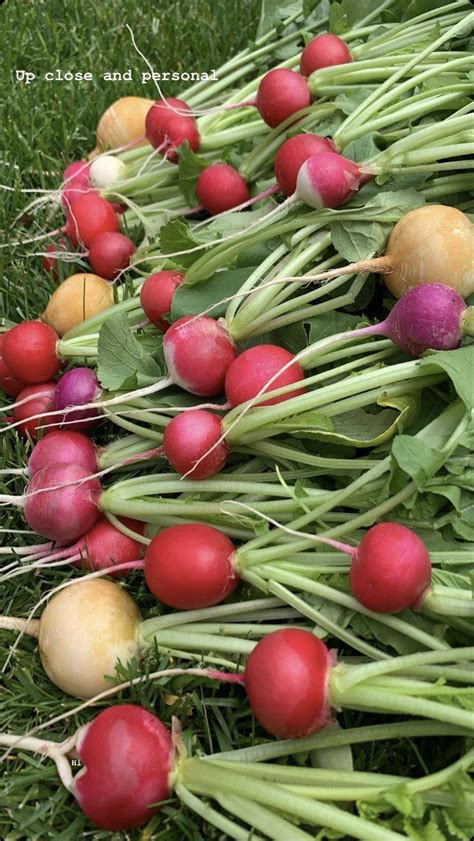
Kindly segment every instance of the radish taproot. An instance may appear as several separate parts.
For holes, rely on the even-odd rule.
[[[311,94],[305,78],[293,70],[286,68],[275,68],[267,73],[260,82],[257,92],[256,101],[256,106],[263,120],[273,129],[292,115],[309,106],[311,102]]]
[[[216,215],[232,209],[250,200],[250,192],[246,181],[235,168],[225,163],[215,163],[203,170],[196,181],[196,193],[201,206],[211,214]]]
[[[19,434],[23,436],[28,436],[34,441],[40,432],[48,432],[48,428],[43,428],[47,422],[44,417],[53,408],[53,404],[56,387],[56,383],[52,382],[47,382],[26,386],[18,395],[16,403],[12,406],[13,419]]]
[[[292,365],[293,354],[277,345],[261,344],[250,348],[237,356],[228,369],[225,380],[225,392],[230,405],[234,407],[268,391],[282,388],[288,385],[304,381],[304,372],[296,360]],[[265,400],[258,401],[260,406],[274,405],[287,399],[289,395],[281,395]],[[306,392],[303,384],[300,388],[291,391],[291,396],[297,396]],[[266,385],[271,381],[271,386]]]
[[[77,367],[62,374],[57,383],[53,403],[53,410],[57,412],[62,409],[66,410],[63,416],[55,417],[56,422],[65,422],[70,429],[86,430],[95,427],[100,418],[99,413],[93,409],[80,409],[81,405],[97,402],[101,394],[100,385],[96,374],[92,369],[85,367]],[[78,407],[77,410],[71,411],[71,407]]]
[[[67,222],[63,229],[75,247],[80,243],[85,247],[89,247],[98,235],[105,232],[118,232],[120,227],[118,217],[110,202],[93,192],[89,192],[72,199],[67,206]]]
[[[214,475],[222,470],[228,458],[229,449],[225,441],[221,440],[223,433],[221,419],[216,415],[208,411],[200,409],[192,409],[175,416],[170,420],[165,429],[163,439],[163,447],[166,457],[174,470],[182,475],[190,474],[191,478],[204,479]]]
[[[287,197],[295,193],[298,174],[301,167],[309,157],[325,152],[335,151],[331,140],[312,133],[302,133],[287,139],[280,147],[274,158],[274,172],[278,184]]]
[[[132,240],[127,236],[118,232],[106,231],[93,239],[89,249],[89,261],[94,272],[99,276],[108,280],[113,280],[127,268],[129,267],[131,258],[136,249]]]
[[[73,327],[111,307],[114,302],[113,287],[107,280],[95,274],[89,273],[79,273],[71,276],[58,286],[52,295],[42,317],[44,322],[55,330],[57,336],[61,337]]]
[[[121,97],[106,109],[101,117],[97,126],[96,134],[97,146],[91,156],[92,158],[101,152],[131,145],[138,145],[146,142],[145,133],[145,122],[147,114],[153,104],[153,100],[134,96]]]
[[[173,382],[190,392],[202,396],[214,396],[220,394],[224,389],[226,374],[237,355],[237,349],[224,326],[210,316],[184,316],[173,323],[166,332],[163,341],[163,350],[169,374]]]
[[[79,465],[87,470],[89,474],[95,473],[98,469],[97,450],[95,444],[85,435],[73,430],[59,430],[53,429],[46,436],[36,443],[29,457],[28,464],[28,472],[31,476],[54,461]]]
[[[94,159],[90,165],[89,174],[89,180],[91,184],[99,189],[104,189],[119,180],[125,169],[125,164],[121,159],[113,155],[102,155]]]
[[[0,390],[3,390],[8,396],[17,397],[27,384],[19,379],[13,376],[10,370],[4,360],[2,350],[4,336],[0,334]]]
[[[58,335],[50,325],[39,321],[34,320],[23,322],[11,328],[3,335],[2,348],[2,356],[5,364],[12,376],[26,383],[42,383],[55,376],[60,368],[60,362],[56,350]]]
[[[336,35],[329,33],[322,33],[311,40],[305,47],[302,52],[300,62],[300,69],[303,76],[308,77],[317,70],[327,67],[349,63],[353,61],[351,53],[346,43]]]
[[[77,539],[90,529],[99,516],[99,506],[101,490],[100,481],[91,477],[87,469],[77,464],[59,463],[51,463],[34,473],[29,483],[24,502],[24,516],[29,526],[37,533],[54,541],[63,542]]]
[[[170,325],[169,321],[164,317],[171,312],[173,297],[176,290],[184,281],[184,274],[173,270],[161,270],[147,277],[140,290],[140,303],[149,321],[163,333],[168,329]]]

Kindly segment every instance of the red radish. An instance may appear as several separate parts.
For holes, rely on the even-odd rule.
[[[353,60],[351,53],[346,43],[336,35],[329,33],[324,33],[317,36],[306,45],[302,52],[300,62],[300,69],[303,76],[308,77],[316,70],[335,65],[339,65],[352,62]]]
[[[83,569],[95,571],[102,569],[107,569],[112,566],[128,563],[138,562],[142,556],[145,547],[142,543],[119,530],[104,516],[100,516],[93,526],[87,532],[69,551],[75,554],[80,551],[81,557],[79,564]],[[144,532],[144,524],[139,521],[128,518],[120,518],[120,522],[129,529],[142,536]],[[126,570],[122,569],[117,572],[109,571],[109,576],[116,578],[121,578],[126,574]]]
[[[89,182],[89,176],[90,164],[86,161],[77,161],[69,165],[63,173],[63,184],[61,190],[61,202],[65,208],[69,208],[73,201],[82,196],[93,191]]]
[[[60,367],[60,361],[57,355],[56,348],[58,337],[56,333],[50,326],[39,321],[34,320],[20,323],[6,332],[3,337],[2,348],[3,361],[13,376],[27,383],[41,383],[55,376]]]
[[[362,173],[358,165],[354,162],[334,151],[327,151],[309,157],[301,167],[298,173],[295,197],[310,207],[317,209],[322,208],[336,208],[350,200],[358,191],[363,184],[373,176]]]
[[[374,612],[387,613],[395,613],[410,607],[415,608],[421,603],[430,586],[431,578],[431,560],[426,546],[416,533],[409,528],[394,522],[384,522],[376,525],[367,531],[353,555],[350,576],[351,588],[357,599],[366,607]]]
[[[118,217],[110,203],[100,196],[94,193],[89,193],[75,198],[67,208],[67,224],[63,229],[75,247],[80,243],[89,248],[96,237],[105,232],[119,232],[119,226]]]
[[[46,251],[48,256],[44,256],[42,260],[42,264],[44,271],[52,275],[54,280],[57,284],[59,280],[58,261],[59,257],[53,255],[59,252],[65,252],[69,251],[69,247],[64,239],[61,239],[47,246]]]
[[[237,355],[237,350],[224,326],[219,322],[208,316],[186,316],[177,320],[166,332],[163,341],[163,349],[170,377],[174,382],[190,392],[202,396],[215,396],[223,391],[227,370]]]
[[[258,721],[267,731],[280,738],[299,738],[316,732],[332,721],[328,687],[331,664],[331,655],[324,643],[311,632],[289,628],[270,633],[259,641],[247,660],[245,672],[245,686],[250,705]]]
[[[15,423],[23,421],[17,428],[20,435],[24,436],[29,435],[34,441],[43,425],[47,423],[47,418],[42,416],[53,408],[53,403],[56,386],[55,382],[47,382],[28,386],[19,393],[17,403],[26,400],[22,405],[13,405],[13,418]],[[48,433],[47,428],[43,432]],[[39,415],[43,417],[36,417]]]
[[[182,116],[191,116],[191,110],[187,104],[181,99],[170,97],[156,101],[148,110],[145,121],[145,130],[148,141],[156,148],[160,145],[160,142],[155,142],[155,139],[161,135],[162,128],[171,117]]]
[[[134,244],[130,238],[116,231],[105,231],[93,239],[89,249],[89,261],[94,272],[98,275],[109,280],[113,280],[125,269],[130,266],[130,260],[136,249]]]
[[[225,390],[228,400],[232,407],[245,402],[254,398],[261,392],[272,391],[297,382],[304,382],[304,372],[296,361],[280,374],[277,373],[294,358],[290,352],[278,346],[267,344],[252,347],[240,354],[228,369],[225,382]],[[295,396],[305,393],[304,384],[302,387],[258,403],[259,406],[274,405]],[[271,384],[266,389],[265,386],[271,379]]]
[[[200,136],[196,121],[193,117],[181,116],[171,116],[164,121],[160,121],[157,127],[147,131],[147,138],[151,144],[172,162],[177,162],[178,158],[175,150],[180,147],[186,140],[191,148],[195,152],[199,150],[200,142]]]
[[[59,430],[53,429],[34,446],[28,461],[28,471],[30,476],[54,462],[60,462],[78,465],[84,468],[91,474],[97,472],[98,467],[96,446],[87,436],[76,431],[68,430]]]
[[[184,475],[190,472],[190,478],[195,480],[207,478],[217,473],[224,467],[229,451],[225,441],[219,441],[223,433],[222,424],[219,417],[205,410],[193,409],[176,416],[168,423],[163,436],[163,444],[165,455],[175,471]],[[196,462],[201,459],[199,465],[195,468]]]
[[[55,411],[97,402],[100,398],[101,388],[96,374],[92,369],[85,367],[80,367],[69,370],[58,379],[54,396],[53,407]],[[77,411],[66,411],[63,416],[56,417],[56,422],[63,422],[71,429],[85,430],[95,426],[100,418],[98,413],[94,408],[84,409],[77,408]]]
[[[163,604],[183,610],[204,608],[220,603],[232,593],[238,585],[240,579],[233,565],[234,546],[227,536],[215,529],[206,525],[196,524],[185,524],[166,528],[153,538],[145,553],[145,577],[149,589]]]
[[[17,397],[26,386],[26,383],[12,376],[10,371],[4,361],[2,353],[3,335],[0,335],[0,389],[10,396]]]
[[[81,808],[87,817],[103,830],[115,832],[140,826],[157,813],[159,807],[155,804],[168,798],[171,791],[173,749],[170,732],[156,717],[139,706],[127,704],[107,708],[79,732],[76,748],[80,761],[84,766],[74,779],[74,793]]]
[[[25,501],[25,518],[29,526],[40,535],[61,543],[77,539],[90,529],[98,518],[101,487],[98,479],[93,479],[85,468],[76,464],[54,463],[36,472],[29,483]]]
[[[311,101],[311,94],[306,81],[301,75],[291,69],[283,68],[275,68],[267,73],[260,82],[257,93],[256,104],[262,119],[273,129],[293,114],[310,105]]]
[[[274,164],[275,177],[279,185],[287,197],[295,193],[298,173],[301,167],[309,157],[323,152],[334,151],[333,143],[329,138],[325,138],[315,134],[304,133],[288,138],[280,147],[275,157]]]
[[[216,215],[232,209],[250,200],[250,192],[246,181],[233,166],[223,163],[215,163],[203,170],[196,183],[196,192],[201,206],[211,214]]]
[[[162,270],[151,275],[146,279],[140,291],[140,303],[149,321],[161,331],[166,332],[170,325],[164,316],[168,314],[171,310],[172,302],[176,288],[184,282],[184,274],[173,270]]]

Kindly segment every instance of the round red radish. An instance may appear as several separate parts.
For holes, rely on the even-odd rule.
[[[89,251],[89,261],[95,273],[101,277],[111,280],[115,279],[120,273],[130,265],[130,260],[136,249],[134,244],[130,238],[118,232],[107,231],[100,234],[92,241]]]
[[[350,580],[352,591],[360,603],[374,612],[387,613],[394,613],[410,607],[416,607],[430,586],[431,578],[431,562],[427,548],[417,534],[409,528],[396,523],[387,522],[378,524],[369,529],[360,542],[351,565]]]
[[[145,547],[142,543],[119,530],[106,517],[101,515],[89,531],[81,538],[76,547],[81,553],[80,566],[84,569],[95,571],[124,563],[140,561]],[[139,521],[127,518],[120,518],[120,522],[128,528],[138,534],[143,535],[144,531],[144,524]],[[116,572],[108,572],[111,577],[120,578],[127,574],[127,570],[120,570]]]
[[[30,476],[54,462],[59,462],[80,465],[91,474],[97,472],[98,468],[96,446],[87,436],[76,431],[61,430],[53,429],[34,446],[28,461],[28,471]]]
[[[219,441],[223,432],[220,418],[208,411],[196,409],[183,412],[172,419],[166,427],[163,438],[163,445],[166,457],[174,470],[182,475],[189,473],[189,478],[195,480],[204,479],[216,474],[224,467],[229,452],[225,441]],[[201,458],[200,464],[196,465]]]
[[[300,69],[303,76],[308,77],[316,70],[335,65],[339,65],[352,62],[353,61],[351,53],[346,43],[336,35],[329,33],[324,33],[317,36],[306,45],[302,52],[300,62]]]
[[[270,733],[283,739],[304,737],[315,733],[331,721],[331,711],[328,687],[331,664],[331,655],[324,643],[309,631],[288,628],[270,633],[260,640],[248,658],[245,671],[245,686],[250,705],[257,720]]]
[[[101,390],[96,373],[92,369],[85,367],[78,367],[70,370],[63,374],[58,380],[54,397],[54,407],[55,411],[72,409],[70,407],[78,407],[73,411],[65,411],[63,416],[57,416],[56,420],[71,429],[82,431],[95,427],[100,419],[100,414],[96,408],[81,409],[80,407],[97,401],[101,395]]]
[[[41,383],[55,376],[59,369],[61,364],[56,351],[58,337],[56,333],[50,326],[35,320],[22,322],[9,330],[3,335],[2,350],[3,361],[13,376],[27,383]]]
[[[170,325],[168,321],[164,316],[168,314],[171,310],[172,302],[176,288],[182,284],[184,280],[184,274],[171,270],[162,270],[151,275],[146,279],[140,291],[140,303],[149,321],[161,331],[166,332]]]
[[[214,528],[199,524],[185,524],[166,528],[153,538],[145,553],[145,577],[149,589],[163,604],[183,610],[204,608],[220,603],[234,591],[240,580],[233,566],[234,546],[226,535]]]
[[[76,749],[83,767],[75,777],[73,792],[82,810],[91,821],[102,829],[111,832],[125,831],[140,826],[158,812],[157,803],[168,798],[170,794],[173,750],[170,732],[156,717],[139,706],[128,704],[114,706],[103,711],[89,724],[84,726],[79,732]]]
[[[61,202],[66,209],[76,199],[85,194],[93,191],[89,181],[90,165],[87,161],[83,161],[74,162],[67,167],[63,174],[63,184],[61,188]]]
[[[163,155],[173,162],[177,162],[178,158],[176,151],[186,140],[191,149],[196,152],[199,150],[200,142],[200,136],[196,121],[193,117],[181,116],[172,116],[163,121],[160,121],[158,126],[154,130],[147,134],[147,138],[151,144]]]
[[[333,151],[333,144],[331,140],[314,134],[302,133],[286,140],[279,149],[274,159],[274,171],[277,182],[286,196],[293,195],[296,189],[297,177],[302,164],[313,155],[328,151]]]
[[[49,244],[46,249],[47,255],[43,257],[42,262],[43,269],[48,273],[52,275],[55,282],[59,283],[59,278],[58,261],[61,259],[53,255],[59,252],[65,252],[69,251],[69,247],[64,239],[61,239],[56,242]]]
[[[196,183],[196,192],[200,203],[205,210],[214,215],[230,210],[250,199],[250,192],[246,181],[234,167],[224,163],[215,163],[203,170]]]
[[[148,140],[156,149],[160,144],[160,142],[155,142],[155,139],[161,136],[161,132],[164,125],[171,117],[191,115],[191,110],[187,104],[181,99],[171,97],[167,97],[154,103],[148,110],[145,121],[145,132]]]
[[[256,101],[257,107],[262,118],[271,128],[275,127],[300,110],[309,106],[311,102],[311,95],[306,80],[299,74],[291,69],[283,68],[275,68],[267,73],[260,82],[257,93]]]
[[[267,344],[252,347],[240,354],[228,369],[225,384],[225,393],[231,406],[236,406],[254,398],[259,394],[275,390],[294,383],[304,382],[304,373],[297,361],[290,364],[294,357],[290,352],[278,346]],[[302,386],[282,395],[258,402],[259,406],[273,405],[304,393],[306,389]],[[288,366],[285,371],[281,371],[284,366]]]
[[[98,518],[101,487],[98,479],[93,479],[85,468],[75,464],[54,463],[36,472],[29,483],[25,505],[25,518],[31,528],[39,534],[52,540],[63,543],[77,539],[87,532]]]
[[[100,196],[94,193],[88,193],[75,199],[67,208],[67,223],[64,230],[75,247],[80,243],[89,248],[96,237],[105,232],[119,232],[119,220],[111,204]]]
[[[38,415],[43,415],[53,409],[53,402],[56,385],[53,381],[29,386],[23,389],[18,395],[17,402],[21,402],[27,398],[33,398],[28,400],[22,405],[13,407],[13,418],[14,422],[22,421],[16,428],[19,434],[23,436],[29,435],[34,441],[40,431],[45,434],[49,433],[48,423],[54,422],[54,417],[50,419],[47,417],[34,417]]]
[[[12,376],[10,371],[4,361],[2,353],[3,335],[0,335],[0,389],[10,396],[15,397],[26,387],[26,383]]]
[[[237,350],[224,326],[219,322],[208,316],[185,316],[175,321],[165,334],[163,341],[163,349],[169,373],[174,382],[193,394],[204,396],[214,396],[223,392],[227,372],[237,355]]]
[[[329,151],[310,156],[301,167],[297,176],[296,197],[310,207],[317,209],[322,208],[336,208],[350,200],[358,191],[367,178],[362,174],[357,164],[336,152]]]

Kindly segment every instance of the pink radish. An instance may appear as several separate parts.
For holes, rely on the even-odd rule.
[[[166,427],[163,438],[163,447],[167,458],[174,470],[183,475],[191,471],[190,478],[198,480],[207,478],[217,473],[224,467],[229,451],[225,441],[220,441],[223,432],[221,419],[210,412],[198,409],[192,409],[174,417]],[[198,459],[200,463],[196,468]]]
[[[89,261],[94,272],[98,275],[109,280],[113,280],[125,269],[130,266],[130,260],[136,249],[134,244],[130,238],[116,231],[105,231],[94,238],[89,249]]]
[[[213,318],[206,316],[193,317],[187,315],[177,320],[166,332],[163,341],[163,350],[171,380],[193,394],[204,396],[213,396],[223,392],[227,370],[237,356],[237,350],[224,326]]]
[[[187,104],[182,100],[177,98],[169,97],[157,101],[150,107],[147,113],[145,121],[145,128],[146,136],[151,145],[156,148],[161,144],[155,140],[161,136],[161,132],[164,125],[171,117],[180,116],[191,116],[191,110]]]
[[[3,335],[0,335],[0,389],[10,396],[17,397],[26,386],[26,383],[12,376],[11,372],[4,361],[2,353]]]
[[[168,799],[171,792],[173,757],[171,734],[159,719],[139,706],[128,704],[123,704],[106,709],[79,731],[76,748],[80,760],[84,767],[75,777],[73,792],[84,814],[99,827],[110,832],[125,830],[140,826],[158,812],[158,802]]]
[[[78,465],[84,468],[91,474],[98,472],[97,452],[95,444],[86,436],[77,431],[67,430],[59,430],[53,429],[35,445],[28,460],[28,472],[31,477],[40,470],[54,462],[60,462]]]
[[[317,36],[306,45],[302,52],[300,62],[300,69],[303,76],[308,77],[315,71],[326,67],[348,63],[353,61],[351,53],[346,43],[336,35],[329,33],[324,33]]]
[[[48,325],[36,320],[22,322],[9,330],[3,335],[2,350],[3,361],[13,376],[27,383],[41,383],[55,376],[61,366],[56,350],[58,337],[54,330]]]
[[[247,660],[245,671],[245,686],[249,702],[256,718],[267,731],[280,738],[298,738],[312,734],[331,722],[332,718],[328,687],[332,658],[325,644],[313,634],[307,631],[289,628],[271,633],[259,641]]]
[[[30,481],[25,500],[25,518],[29,526],[40,535],[61,543],[77,539],[90,529],[98,518],[101,487],[98,479],[93,479],[85,468],[76,464],[54,463],[36,472]]]
[[[177,162],[178,159],[176,151],[186,140],[193,151],[198,151],[200,144],[200,136],[196,121],[192,116],[171,116],[164,120],[160,120],[158,126],[147,129],[147,138],[151,144],[172,162]]]
[[[165,528],[154,537],[148,546],[145,555],[145,576],[147,584],[152,593],[163,603],[169,606],[185,610],[203,608],[220,603],[232,593],[238,585],[240,578],[233,565],[234,547],[231,541],[224,534],[209,526],[198,524],[187,524]]]
[[[225,390],[228,401],[232,407],[245,402],[254,398],[261,392],[275,390],[291,384],[304,381],[304,373],[297,361],[288,366],[294,356],[285,349],[275,345],[264,344],[255,346],[241,353],[230,366],[227,371],[225,382]],[[303,384],[300,389],[295,389],[288,393],[265,400],[259,401],[258,406],[274,405],[291,397],[305,393],[305,388]],[[287,365],[286,369],[277,376],[278,372]],[[265,389],[265,385],[271,380],[271,385]]]
[[[19,434],[23,436],[29,435],[34,441],[39,432],[47,422],[47,418],[37,416],[42,416],[53,408],[53,403],[56,385],[53,381],[44,383],[27,386],[18,395],[17,404],[27,401],[20,405],[13,404],[13,419],[18,425],[17,429]],[[48,432],[47,428],[43,432]]]
[[[63,173],[63,184],[61,190],[61,202],[65,208],[70,207],[71,203],[81,196],[92,191],[89,179],[90,164],[86,161],[77,161],[69,165]]]
[[[177,287],[183,283],[184,279],[184,274],[173,270],[162,270],[151,275],[146,279],[140,291],[140,303],[149,321],[161,331],[166,332],[170,325],[168,321],[164,316],[168,314],[171,310],[173,296]]]
[[[101,389],[96,373],[92,369],[85,367],[80,367],[69,370],[58,379],[54,396],[53,406],[54,410],[68,409],[73,406],[78,406],[77,411],[66,411],[63,417],[56,417],[56,422],[64,421],[70,429],[86,430],[96,426],[101,417],[95,409],[79,409],[81,405],[94,403],[100,399]]]
[[[215,163],[203,170],[196,183],[196,192],[201,206],[210,213],[214,215],[225,212],[250,200],[250,192],[246,181],[233,166],[223,163]]]
[[[287,197],[295,193],[298,173],[301,167],[309,157],[324,152],[335,151],[331,139],[308,133],[304,133],[288,138],[281,146],[275,156],[274,163],[274,171],[277,182]]]
[[[63,229],[75,247],[80,243],[89,248],[96,237],[105,232],[119,232],[119,226],[118,217],[110,203],[100,196],[94,193],[89,193],[75,198],[67,207],[67,224]]]
[[[360,167],[354,162],[334,151],[327,151],[309,157],[301,167],[298,173],[295,196],[296,199],[315,209],[324,208],[336,208],[350,200],[358,191],[363,184],[373,176],[369,173],[363,173]]]
[[[311,94],[306,81],[301,75],[291,69],[283,68],[275,68],[267,73],[260,82],[257,93],[256,105],[263,120],[271,127],[275,127],[297,112],[309,106],[311,102]]]

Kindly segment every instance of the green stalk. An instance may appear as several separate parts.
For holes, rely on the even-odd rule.
[[[248,831],[218,812],[209,805],[191,793],[182,783],[178,781],[175,786],[175,790],[176,794],[183,804],[194,812],[201,818],[215,827],[225,833],[225,837],[235,839],[235,841],[248,841],[249,836]],[[262,837],[252,833],[253,837],[253,841],[265,841]]]

